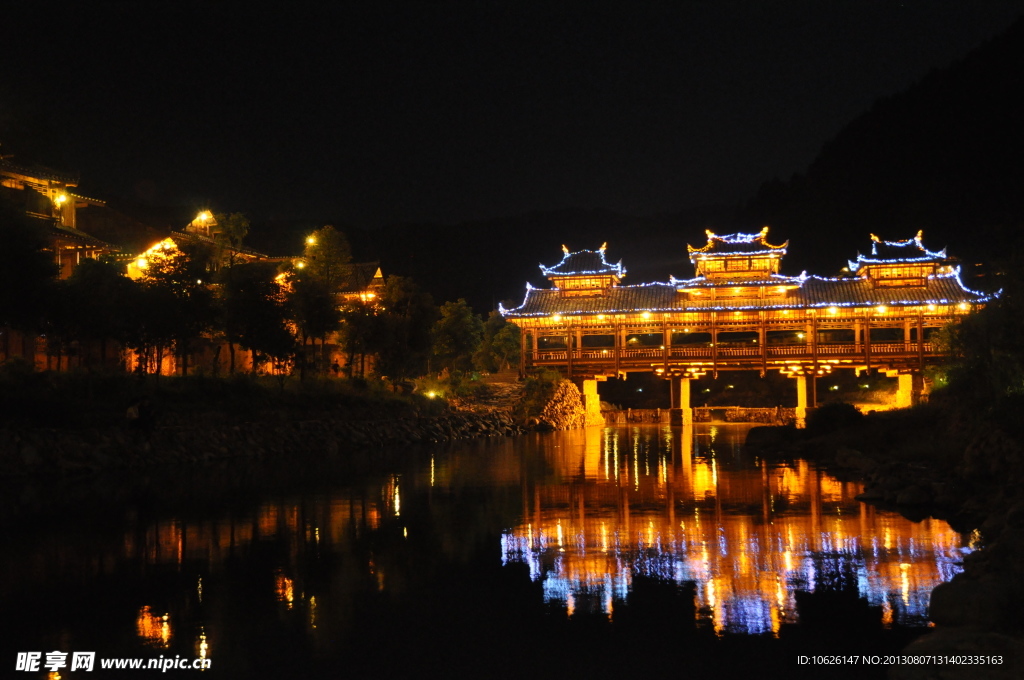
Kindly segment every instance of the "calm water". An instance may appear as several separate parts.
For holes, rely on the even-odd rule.
[[[17,507],[56,504],[62,510],[5,524],[0,602],[6,624],[4,663],[12,670],[18,651],[94,651],[101,658],[209,658],[209,678],[323,677],[537,677],[585,673],[592,677],[663,673],[668,664],[727,678],[732,673],[798,671],[795,656],[810,651],[867,653],[897,649],[926,628],[929,591],[956,573],[970,540],[936,519],[916,523],[856,502],[859,484],[839,481],[805,462],[765,463],[741,452],[746,426],[710,425],[687,430],[656,427],[594,429],[392,452],[391,463],[299,465],[285,461],[246,470],[229,467],[137,478],[102,478],[13,486],[6,491]],[[101,671],[59,670],[60,678],[147,677],[145,671]],[[55,677],[44,670],[16,677]]]

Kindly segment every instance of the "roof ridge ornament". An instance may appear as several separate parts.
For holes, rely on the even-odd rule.
[[[598,250],[582,250],[572,253],[566,245],[562,246],[563,256],[560,262],[552,266],[538,265],[546,277],[557,276],[578,276],[611,275],[620,279],[627,273],[621,259],[616,263],[610,263],[605,258],[607,243],[604,243]]]

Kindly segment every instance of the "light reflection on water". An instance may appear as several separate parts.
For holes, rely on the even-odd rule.
[[[836,590],[865,598],[883,625],[925,626],[929,591],[955,574],[968,544],[942,520],[914,522],[854,501],[860,485],[836,480],[803,460],[779,465],[751,459],[740,451],[747,426],[700,425],[688,430],[656,427],[609,428],[460,443],[403,456],[403,461],[371,475],[293,465],[263,473],[264,481],[238,482],[233,468],[216,480],[206,471],[157,485],[130,491],[130,507],[95,525],[70,513],[48,530],[28,528],[0,558],[0,606],[23,623],[19,649],[95,650],[102,656],[162,654],[209,658],[234,667],[237,677],[276,677],[271,670],[294,663],[296,650],[347,659],[406,620],[401,640],[436,654],[433,633],[467,622],[465,632],[508,637],[535,626],[526,598],[549,603],[544,615],[577,621],[586,613],[617,621],[644,578],[692,588],[694,625],[720,633],[775,634],[798,622],[802,592]],[[493,612],[509,612],[523,605],[505,624]]]
[[[558,479],[528,488],[521,523],[501,535],[503,563],[524,562],[549,603],[562,603],[571,616],[584,602],[610,616],[628,596],[636,575],[696,586],[697,620],[721,633],[777,633],[781,625],[798,622],[796,595],[798,591],[851,590],[881,610],[882,624],[926,625],[930,591],[959,571],[963,555],[971,550],[944,521],[929,519],[917,523],[853,500],[862,489],[859,484],[839,481],[801,460],[794,463],[734,465],[747,426],[698,425],[692,430],[647,428],[590,430],[567,434],[562,444],[547,454]]]

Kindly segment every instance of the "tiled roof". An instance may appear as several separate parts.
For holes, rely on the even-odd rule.
[[[956,274],[925,279],[925,286],[907,287],[876,286],[865,278],[845,279],[827,279],[811,276],[795,294],[794,299],[800,300],[800,306],[821,307],[836,305],[872,306],[879,305],[893,306],[931,304],[946,304],[964,302],[979,302],[989,299],[987,295],[966,289]]]
[[[170,236],[174,239],[181,239],[185,241],[189,241],[206,243],[212,245],[218,245],[217,239],[191,232],[172,231]],[[246,255],[260,259],[269,259],[269,256],[265,254],[246,247],[237,247],[225,246],[225,248],[239,254]]]
[[[51,233],[56,237],[62,239],[68,239],[99,248],[105,248],[113,251],[118,249],[117,247],[100,239],[94,237],[82,231],[75,229],[54,222],[50,224]]]
[[[805,277],[789,280],[799,282],[801,286],[784,297],[764,300],[738,300],[731,304],[723,300],[689,300],[676,292],[680,282],[675,285],[663,283],[610,287],[603,296],[587,297],[567,297],[557,290],[528,288],[524,303],[515,309],[502,309],[506,317],[517,318],[557,314],[570,315],[633,313],[646,311],[657,312],[707,311],[718,310],[823,308],[833,306],[895,306],[984,302],[992,297],[964,288],[957,273],[946,276],[929,278],[923,287],[875,287],[871,281],[862,278],[836,279]]]
[[[727,280],[717,279],[712,280],[704,277],[697,277],[685,280],[679,280],[672,277],[669,282],[680,289],[707,288],[730,286],[786,286],[801,285],[807,276],[788,276],[776,274],[761,278]]]
[[[41,166],[22,166],[5,159],[0,158],[0,171],[5,171],[37,179],[55,181],[71,185],[77,185],[79,180],[78,176],[67,173],[63,173]]]
[[[353,263],[346,266],[347,269],[344,281],[339,285],[338,292],[343,293],[350,293],[361,292],[367,289],[373,281],[375,275],[379,267],[379,262],[369,262],[367,263]]]
[[[545,276],[592,275],[596,274],[607,275],[615,275],[621,278],[626,273],[621,261],[615,264],[608,263],[605,259],[605,248],[603,247],[596,251],[584,250],[572,253],[565,249],[563,259],[555,265],[550,267],[539,265]]]
[[[855,271],[860,264],[937,261],[947,260],[946,248],[936,252],[928,251],[922,243],[923,233],[919,230],[915,237],[907,240],[891,242],[883,240],[873,234],[871,235],[872,243],[871,256],[866,256],[858,253],[856,263],[851,263],[851,269]]]
[[[699,248],[688,245],[688,250],[691,254],[691,260],[694,253],[699,253],[717,255],[724,255],[736,253],[767,253],[772,252],[784,254],[788,245],[788,241],[778,246],[771,245],[766,241],[768,228],[766,226],[761,232],[754,234],[739,233],[724,235],[718,235],[706,229],[706,234],[708,238],[707,244]]]

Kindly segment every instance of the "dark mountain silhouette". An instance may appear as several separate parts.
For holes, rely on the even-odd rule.
[[[611,262],[622,259],[627,270],[626,284],[693,275],[685,244],[704,244],[704,229],[722,224],[734,211],[716,207],[703,207],[672,215],[635,217],[604,210],[567,209],[466,223],[448,227],[415,224],[395,225],[376,230],[349,234],[358,257],[380,261],[386,273],[410,276],[440,301],[463,297],[479,312],[485,312],[503,301],[522,302],[527,281],[536,286],[548,285],[537,265],[553,265],[561,261],[563,244],[572,250],[594,250],[607,243],[607,257]]]
[[[854,120],[823,148],[805,174],[765,183],[744,209],[739,219],[749,223],[765,223],[794,241],[786,264],[820,271],[828,257],[866,248],[868,232],[890,240],[904,239],[923,229],[927,246],[937,249],[949,244],[951,252],[969,263],[994,260],[1017,239],[1024,225],[1024,96],[1024,17],[1008,29],[947,68],[933,71],[904,92],[878,100],[871,109]]]
[[[600,210],[563,210],[449,226],[437,225],[399,225],[351,235],[357,255],[381,261],[386,272],[412,276],[440,300],[464,296],[480,312],[504,299],[521,300],[525,281],[545,286],[536,264],[556,264],[563,242],[573,250],[597,248],[607,240],[609,259],[622,259],[629,273],[625,284],[693,275],[685,244],[701,245],[706,227],[718,233],[755,230],[769,224],[771,243],[791,242],[784,269],[787,273],[837,274],[858,252],[867,252],[872,232],[887,240],[904,240],[924,229],[926,246],[936,250],[948,245],[950,254],[963,259],[967,276],[985,273],[974,263],[998,261],[1024,233],[1024,96],[1024,18],[949,67],[932,71],[904,92],[880,99],[826,144],[805,174],[765,183],[754,198],[739,210],[703,208],[672,215],[638,218]],[[972,285],[995,288],[996,282],[972,281]]]
[[[348,234],[356,261],[379,261],[385,274],[411,277],[439,301],[465,298],[481,314],[503,301],[520,302],[527,282],[547,286],[537,265],[558,263],[563,243],[572,250],[595,249],[607,241],[610,261],[622,259],[627,270],[626,284],[693,276],[685,245],[703,245],[705,228],[721,233],[754,231],[767,223],[771,243],[791,242],[783,271],[834,274],[859,252],[868,250],[870,232],[891,240],[909,238],[922,228],[928,248],[946,247],[967,264],[994,261],[1013,248],[1024,228],[1024,119],[1024,18],[950,67],[931,72],[905,92],[881,99],[827,143],[807,171],[788,180],[769,180],[743,208],[701,207],[674,214],[636,217],[599,209],[565,209],[456,224],[398,224],[370,230],[355,229],[340,221],[254,219],[247,246],[274,255],[300,254],[306,234],[329,223]],[[113,200],[108,205],[117,216],[92,225],[112,241],[133,246],[132,231],[148,230],[136,240],[150,239],[171,228],[181,229],[194,215],[197,207],[158,207],[135,201]]]

